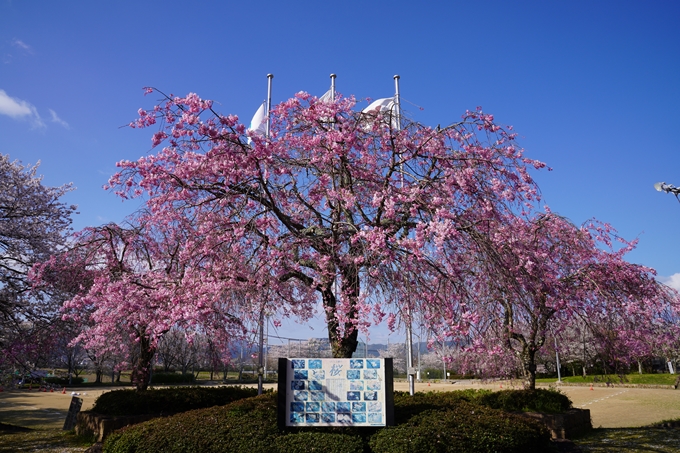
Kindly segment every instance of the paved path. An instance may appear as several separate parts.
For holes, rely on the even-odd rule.
[[[680,390],[666,389],[648,389],[607,387],[578,387],[559,387],[573,402],[575,407],[590,409],[594,427],[614,428],[619,427],[638,427],[669,419],[680,418]],[[89,389],[72,389],[64,395],[60,392],[48,393],[35,391],[8,391],[0,392],[0,421],[30,427],[41,427],[62,428],[72,397],[71,392],[77,392],[83,400],[82,411],[92,407],[96,398],[102,393],[112,389],[103,387],[95,390]],[[416,383],[416,391],[445,391],[469,388],[482,388],[494,390],[520,387],[506,381],[487,383],[462,381],[454,383]],[[395,390],[408,391],[407,382],[395,382]],[[275,384],[266,384],[266,388],[276,388]]]

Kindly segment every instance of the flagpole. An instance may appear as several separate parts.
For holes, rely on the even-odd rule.
[[[271,97],[272,87],[272,80],[274,76],[272,73],[267,74],[268,82],[268,94],[267,98],[266,125],[266,132],[265,136],[269,139],[270,129],[270,119],[271,101],[272,95]]]
[[[266,365],[263,361],[264,349],[264,304],[261,309],[259,323],[259,353],[258,382],[258,395],[263,394],[263,382],[266,376],[263,376]],[[274,76],[271,74],[267,74],[268,82],[267,109],[266,107],[266,124],[265,137],[269,139],[270,129],[270,120],[269,116],[271,108],[271,102],[272,80]]]
[[[401,124],[400,97],[399,85],[400,75],[394,75],[395,85],[395,114],[396,118],[397,130],[401,130]]]
[[[415,372],[413,364],[413,353],[412,330],[412,321],[411,317],[410,300],[407,308],[407,316],[408,318],[406,326],[407,365],[407,370],[409,389],[409,393],[412,397],[415,392]],[[401,125],[400,96],[399,85],[400,75],[394,75],[395,85],[395,105],[396,127],[397,131],[401,130]],[[403,189],[403,169],[402,167],[401,180],[401,186]]]
[[[334,102],[335,100],[335,84],[336,74],[332,73],[331,75],[330,73],[331,83],[331,101]]]

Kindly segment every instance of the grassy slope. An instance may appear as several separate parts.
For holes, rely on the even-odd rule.
[[[605,383],[604,382],[631,384],[652,385],[673,385],[677,376],[666,373],[662,374],[629,374],[623,376],[623,380],[617,375],[607,375],[609,376],[599,375],[587,376],[585,379],[581,376],[566,376],[562,377],[562,381],[569,383],[577,383],[589,385],[595,382]],[[558,380],[554,378],[537,379],[537,383],[553,383]]]

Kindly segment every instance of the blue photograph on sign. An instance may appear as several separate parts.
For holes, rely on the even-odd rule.
[[[290,419],[291,423],[304,423],[304,413],[298,412],[292,412],[290,415]]]
[[[322,422],[327,423],[334,423],[336,419],[335,418],[335,413],[322,413],[321,415],[322,419]]]
[[[352,418],[352,422],[355,423],[365,423],[367,419],[366,414],[364,413],[353,413],[351,414]]]
[[[291,390],[305,390],[305,382],[307,381],[298,381],[294,380],[292,381],[291,382]]]
[[[309,384],[309,390],[322,390],[322,383],[318,381],[310,381]]]
[[[322,412],[335,412],[336,410],[336,403],[334,402],[323,402],[322,405]]]
[[[295,401],[307,401],[309,396],[307,391],[301,390],[297,390],[293,391],[293,396]]]
[[[349,402],[338,402],[337,404],[337,408],[336,412],[339,413],[350,413],[351,411],[351,407]]]
[[[309,412],[319,412],[321,408],[320,403],[316,402],[307,402],[306,405],[306,411]]]
[[[368,411],[371,412],[382,412],[382,403],[380,402],[368,402],[367,405]]]
[[[306,413],[305,415],[305,419],[306,423],[318,423],[320,420],[320,414],[316,413]]]
[[[379,369],[380,367],[380,360],[378,359],[367,359],[366,362],[367,368],[372,369]]]
[[[325,378],[325,371],[323,370],[313,370],[312,369],[311,374],[312,379],[319,380],[324,380]]]
[[[294,379],[297,380],[304,380],[308,379],[308,371],[306,370],[295,370],[294,373]]]
[[[378,424],[382,424],[382,415],[383,414],[375,412],[377,413],[368,413],[368,422],[371,423]]]
[[[381,388],[381,382],[379,381],[368,381],[366,384],[366,389],[369,390],[380,390]]]
[[[360,401],[361,399],[361,392],[357,391],[349,391],[351,392],[347,392],[347,400],[350,401]]]
[[[337,421],[341,423],[352,423],[352,421],[351,414],[347,413],[338,413],[337,416]]]
[[[352,408],[352,412],[366,412],[366,403],[362,402],[352,402],[351,406]]]
[[[310,359],[308,362],[308,368],[311,369],[321,369],[322,367],[322,361],[317,359]]]
[[[364,367],[364,363],[363,359],[351,359],[350,362],[350,368],[353,369],[363,369]]]
[[[310,394],[312,400],[315,401],[324,401],[325,399],[325,393],[322,391],[311,391]]]
[[[295,359],[291,361],[292,363],[292,368],[295,369],[304,369],[305,367],[305,360],[297,359]]]
[[[375,391],[368,391],[364,392],[364,400],[369,401],[377,401],[378,399],[378,393]]]
[[[358,381],[350,381],[350,390],[355,391],[359,390],[364,390],[364,382],[360,380]]]
[[[292,402],[291,405],[291,412],[304,412],[305,404],[302,402]]]
[[[362,372],[359,370],[347,370],[347,374],[346,375],[348,380],[360,379],[361,378],[360,374]]]
[[[369,380],[375,380],[378,378],[377,371],[375,370],[365,370],[364,373],[364,379]]]

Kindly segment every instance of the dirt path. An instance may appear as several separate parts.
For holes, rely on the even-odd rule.
[[[680,390],[664,389],[612,388],[596,387],[592,390],[588,387],[570,387],[559,388],[573,401],[575,407],[590,409],[594,427],[612,428],[623,427],[638,427],[673,418],[680,418]],[[83,401],[82,410],[88,410],[100,394],[113,388],[104,387],[95,390],[89,389],[71,389],[64,394],[60,392],[18,391],[8,391],[0,392],[0,422],[35,428],[62,428],[74,391]],[[453,383],[416,383],[416,391],[446,391],[470,388],[498,390],[513,388],[513,384],[506,381],[487,383],[462,381]],[[408,391],[407,382],[395,382],[395,390]],[[265,384],[266,388],[276,388],[275,384]]]
[[[79,398],[83,398],[83,404],[81,410],[87,410],[92,407],[97,397],[112,388],[103,388],[99,389],[73,389],[66,393],[56,392],[26,391],[6,391],[0,392],[0,421],[11,424],[33,428],[62,428],[73,396],[71,393],[77,393]]]

